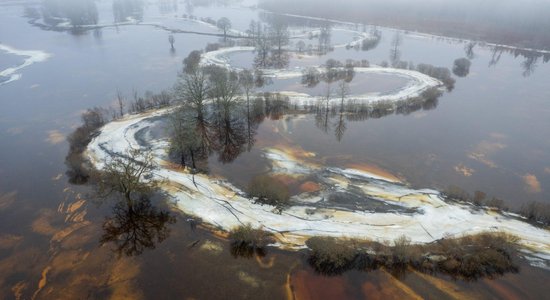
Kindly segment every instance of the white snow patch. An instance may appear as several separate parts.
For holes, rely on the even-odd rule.
[[[394,212],[380,213],[364,211],[351,211],[334,208],[323,209],[312,213],[306,210],[313,201],[304,194],[304,201],[287,209],[281,214],[277,214],[272,207],[255,204],[246,197],[244,192],[220,179],[212,179],[205,175],[193,175],[162,167],[162,151],[163,143],[152,143],[160,148],[155,151],[159,168],[155,172],[155,178],[166,180],[179,187],[177,191],[171,191],[177,202],[178,207],[185,213],[199,217],[206,222],[227,230],[245,223],[276,233],[285,233],[277,235],[282,245],[292,248],[302,248],[305,240],[313,235],[370,239],[383,241],[392,240],[402,235],[409,236],[414,243],[425,243],[450,236],[479,233],[485,231],[503,231],[520,237],[522,244],[540,259],[550,258],[550,232],[527,223],[504,215],[482,210],[474,211],[469,206],[445,202],[439,192],[428,189],[413,189],[404,185],[390,182],[385,179],[363,171],[352,169],[325,168],[329,171],[322,183],[328,188],[345,189],[352,185],[358,187],[371,198],[391,204],[417,209],[418,213],[407,214]],[[109,123],[102,128],[101,132],[89,145],[87,155],[98,168],[103,168],[103,161],[113,153],[124,153],[129,149],[140,149],[139,145],[134,136],[140,130],[151,125],[151,118],[167,114],[171,109],[164,109],[147,114],[132,116]],[[274,148],[267,148],[265,152],[267,158],[283,172],[320,174],[324,168],[296,158]]]
[[[35,63],[44,61],[51,57],[51,55],[45,52],[37,50],[21,50],[8,46],[9,45],[0,44],[0,49],[10,54],[27,57],[21,65],[17,66],[8,68],[4,70],[0,71],[0,77],[5,77],[10,78],[6,81],[0,82],[0,86],[8,83],[14,81],[19,80],[22,76],[21,74],[17,74],[16,72]]]

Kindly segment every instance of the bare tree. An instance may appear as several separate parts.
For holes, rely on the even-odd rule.
[[[467,58],[471,60],[475,57],[474,48],[476,45],[476,43],[474,42],[468,42],[470,43],[466,44],[464,48],[465,52]]]
[[[256,56],[254,60],[254,64],[256,68],[263,68],[268,67],[270,63],[269,59],[269,55],[271,48],[271,42],[266,31],[260,28],[254,41]]]
[[[176,99],[182,103],[189,104],[192,108],[196,110],[198,119],[203,119],[204,103],[211,89],[208,78],[202,69],[194,69],[191,73],[185,73],[180,75],[175,87],[175,91]]]
[[[340,80],[338,84],[337,91],[338,95],[341,99],[341,105],[343,105],[345,98],[349,95],[350,91],[349,84],[344,80]]]
[[[296,50],[301,54],[305,50],[306,46],[305,42],[302,40],[301,40],[296,43]]]
[[[152,173],[155,167],[152,153],[148,151],[143,152],[137,149],[132,149],[123,154],[116,154],[112,156],[104,162],[104,167],[97,175],[97,180],[100,196],[105,197],[114,195],[126,203],[129,208],[145,197],[148,197],[157,187],[157,182],[152,179]]]
[[[339,118],[335,128],[335,135],[338,141],[341,141],[345,132],[347,128],[344,117],[344,103],[345,99],[349,94],[350,93],[349,84],[345,81],[347,80],[340,80],[338,84],[337,92],[341,99],[339,111]]]
[[[395,67],[399,62],[401,57],[401,53],[399,49],[399,48],[402,43],[402,37],[400,33],[396,32],[392,39],[391,43],[390,56],[390,60],[393,66]]]
[[[320,98],[321,103],[319,105],[316,117],[316,125],[327,134],[329,127],[329,113],[330,109],[329,107],[330,103],[330,99],[332,95],[332,90],[331,83],[327,81],[324,94],[322,98]]]
[[[253,92],[256,85],[256,81],[253,73],[249,70],[244,70],[239,73],[239,82],[241,86],[246,98],[247,116],[247,131],[248,135],[247,138],[249,142],[249,146],[248,150],[250,150],[253,142],[253,138],[252,125],[250,110],[250,96]]]
[[[228,71],[227,69],[218,67],[212,67],[209,71],[209,83],[211,87],[209,91],[212,98],[216,100],[216,104],[221,108],[226,119],[230,118],[231,108],[238,102],[241,91],[237,72]]]
[[[193,171],[197,169],[197,160],[201,153],[205,152],[200,150],[203,145],[201,141],[197,127],[197,119],[189,115],[189,111],[186,106],[182,106],[173,113],[169,119],[170,123],[170,146],[169,151],[172,156],[178,157],[181,166],[186,167],[189,160]]]
[[[286,46],[289,44],[290,37],[290,33],[288,29],[288,26],[284,20],[276,18],[272,23],[269,29],[269,38],[273,47],[272,52],[273,60],[272,62],[274,66],[278,68],[282,68],[286,66],[288,62],[289,57],[284,48]]]
[[[226,41],[227,35],[227,31],[231,29],[232,25],[230,20],[228,18],[224,17],[223,17],[219,19],[216,24],[219,29],[223,31],[224,37],[224,41]]]

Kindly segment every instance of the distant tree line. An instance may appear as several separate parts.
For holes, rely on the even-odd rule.
[[[513,210],[508,207],[503,200],[495,197],[488,197],[487,194],[481,191],[475,191],[473,195],[469,193],[465,190],[455,185],[451,185],[444,190],[443,193],[447,200],[469,203],[478,208],[486,208],[495,209],[499,211],[510,211],[518,214],[524,217],[533,224],[545,227],[550,226],[550,204],[536,201],[531,201],[524,204],[518,209]]]
[[[262,0],[258,6],[272,12],[312,16],[322,18],[336,19],[349,22],[363,22],[367,20],[372,24],[397,27],[408,30],[415,30],[449,36],[477,40],[482,40],[495,43],[537,49],[550,49],[550,37],[545,29],[550,28],[550,19],[547,14],[550,9],[550,3],[532,0],[518,1],[508,1],[490,0],[481,2],[477,1],[462,1],[456,0],[442,1],[372,0],[350,0],[343,2],[324,0],[305,0],[301,1],[287,0]]]

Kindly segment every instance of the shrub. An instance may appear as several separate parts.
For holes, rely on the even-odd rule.
[[[353,268],[353,262],[358,252],[353,241],[349,240],[343,240],[327,237],[312,237],[305,243],[311,250],[309,262],[314,269],[321,274],[330,275],[337,275]]]
[[[219,50],[221,46],[219,43],[208,43],[206,47],[205,48],[205,52],[210,52]]]
[[[317,272],[328,275],[337,275],[352,269],[367,271],[383,267],[396,276],[402,275],[410,267],[423,272],[442,272],[457,278],[469,280],[475,280],[482,277],[492,277],[509,272],[517,272],[518,268],[514,261],[517,256],[517,237],[504,233],[486,232],[479,234],[454,238],[445,238],[429,244],[421,245],[411,244],[410,239],[404,236],[397,238],[391,246],[375,242],[362,242],[360,247],[358,241],[321,237],[315,237],[308,240],[305,244],[311,249],[308,261]]]
[[[454,74],[459,77],[464,77],[468,75],[470,70],[471,62],[466,58],[459,58],[454,61],[453,70],[453,74]]]
[[[266,253],[265,248],[268,244],[274,242],[272,234],[261,229],[255,229],[250,224],[237,227],[230,231],[229,236],[231,243],[231,252],[234,257],[245,257],[250,258],[255,254],[259,256],[265,256]]]
[[[436,67],[432,65],[426,64],[419,64],[416,69],[419,72],[435,78],[443,82],[448,90],[451,91],[454,87],[455,80],[451,77],[451,73],[449,69],[448,68],[440,67]]]
[[[273,177],[265,175],[261,175],[252,179],[249,185],[248,191],[251,196],[256,198],[256,202],[258,203],[275,206],[281,212],[289,203],[290,196],[288,188],[284,183],[277,179]]]

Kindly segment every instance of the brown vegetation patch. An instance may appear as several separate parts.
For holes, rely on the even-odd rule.
[[[428,273],[440,272],[456,278],[467,280],[474,280],[484,277],[491,278],[509,272],[517,272],[518,268],[515,262],[517,255],[517,238],[508,234],[487,232],[458,238],[446,238],[427,244],[412,244],[408,238],[400,237],[391,244],[381,244],[377,242],[336,239],[327,237],[313,237],[305,243],[310,249],[309,263],[317,272],[327,275],[337,275],[352,269],[367,271],[384,268],[393,274],[399,274],[406,272],[409,268]]]

